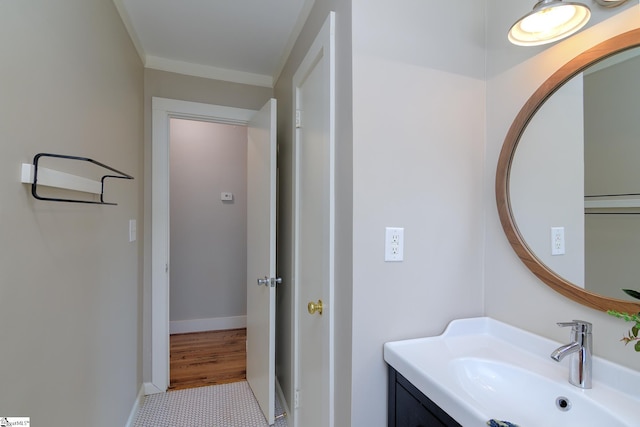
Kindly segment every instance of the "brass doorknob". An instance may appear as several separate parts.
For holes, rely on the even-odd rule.
[[[308,313],[312,315],[318,312],[318,314],[322,315],[323,311],[323,305],[322,300],[318,300],[318,302],[317,303],[313,302],[309,302],[308,305]]]

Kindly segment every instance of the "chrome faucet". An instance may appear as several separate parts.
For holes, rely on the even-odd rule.
[[[566,355],[571,355],[569,375],[569,381],[571,384],[584,389],[588,389],[592,388],[592,324],[588,322],[579,320],[574,320],[571,322],[559,322],[557,326],[566,327],[571,326],[571,343],[562,346],[553,351],[550,356],[554,360],[558,362],[562,360]]]

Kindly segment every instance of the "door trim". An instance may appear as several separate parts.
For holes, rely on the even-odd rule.
[[[169,243],[169,126],[170,118],[176,118],[246,126],[257,110],[253,110],[153,97],[152,102],[151,188],[151,238],[145,249],[145,253],[151,253],[151,380],[145,384],[145,394],[161,393],[166,391],[169,385],[169,269],[170,262]]]

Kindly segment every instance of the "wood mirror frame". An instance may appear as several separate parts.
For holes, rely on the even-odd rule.
[[[545,81],[533,94],[518,113],[507,134],[500,153],[497,169],[495,186],[497,206],[501,223],[508,240],[515,252],[531,272],[554,290],[576,302],[598,310],[615,310],[627,313],[640,313],[640,303],[605,297],[577,286],[559,276],[539,260],[528,247],[516,224],[511,207],[509,193],[509,179],[512,160],[520,138],[530,121],[545,101],[566,82],[592,64],[617,53],[640,45],[640,29],[636,29],[611,38],[587,50],[564,65]]]

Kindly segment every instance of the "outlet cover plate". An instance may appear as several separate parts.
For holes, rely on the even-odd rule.
[[[404,228],[394,227],[386,227],[385,232],[385,262],[399,262],[403,261],[404,243]]]

